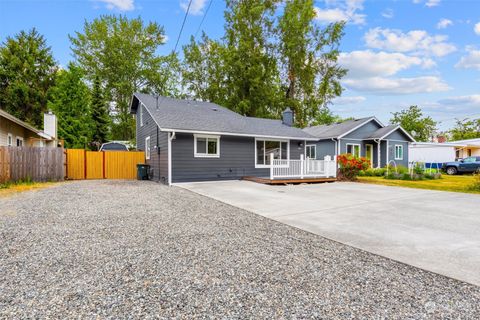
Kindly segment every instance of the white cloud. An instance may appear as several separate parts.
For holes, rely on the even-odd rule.
[[[480,22],[479,22],[475,24],[474,28],[474,32],[478,35],[480,35]]]
[[[444,29],[448,27],[449,26],[453,25],[453,22],[451,20],[447,19],[443,18],[445,19],[441,19],[437,24],[437,29]]]
[[[402,31],[393,29],[384,29],[377,27],[368,31],[364,36],[367,47],[391,51],[402,52],[410,52],[415,54],[430,55],[441,57],[455,51],[456,47],[452,44],[447,42],[448,37],[443,35],[436,35],[432,36],[423,30],[414,30],[404,33]]]
[[[464,56],[463,56],[455,66],[455,67],[459,68],[470,69],[475,69],[480,70],[480,50],[476,50],[472,48],[467,48],[468,55]]]
[[[363,10],[363,4],[364,0],[327,0],[326,3],[327,8],[315,8],[317,21],[324,23],[331,23],[341,21],[346,21],[353,24],[357,24],[361,25],[366,23],[366,15],[357,12]]]
[[[480,96],[479,94],[475,94],[473,95],[455,96],[446,98],[438,101],[438,103],[443,104],[441,105],[460,106],[460,105],[465,106],[480,107]]]
[[[442,1],[440,0],[428,0],[425,5],[425,6],[429,7],[433,7],[439,5],[439,3]]]
[[[205,6],[206,2],[206,0],[192,0],[192,2],[190,6],[189,14],[194,15],[201,15],[204,13],[203,10]],[[189,1],[182,0],[180,3],[180,7],[186,12],[187,10]]]
[[[366,98],[362,96],[347,96],[345,97],[339,97],[332,100],[333,104],[338,105],[342,105],[355,104],[363,102],[367,99]]]
[[[384,10],[381,14],[383,17],[389,19],[394,17],[394,11],[392,9],[388,8]]]
[[[425,2],[425,6],[429,7],[434,7],[440,4],[441,0],[427,0],[426,2],[423,0],[413,0],[412,2],[415,4],[419,4],[423,2]]]
[[[360,91],[367,92],[374,94],[385,95],[398,95],[405,94],[426,93],[446,91],[451,88],[441,79],[435,76],[421,76],[423,77],[403,78],[392,78],[376,77],[357,79],[347,79],[343,82],[347,88]]]
[[[135,8],[134,4],[134,0],[98,0],[98,1],[105,3],[108,9],[112,10],[113,9],[117,9],[121,11],[130,11],[134,9]]]
[[[413,56],[409,56],[401,53],[373,52],[369,50],[364,51],[356,51],[341,53],[339,57],[339,62],[344,68],[348,69],[348,78],[362,78],[378,76],[391,76],[402,70],[404,70],[414,66],[420,66],[424,68],[434,67],[435,63],[433,60]]]

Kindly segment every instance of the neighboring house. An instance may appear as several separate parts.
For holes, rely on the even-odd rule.
[[[5,111],[0,109],[0,146],[16,146],[20,147],[22,146],[45,147],[56,147],[58,142],[57,137],[57,123],[56,116],[51,113],[44,113],[44,131],[37,129],[13,116]]]
[[[393,161],[398,165],[408,166],[409,162],[409,144],[416,141],[401,126],[397,125],[384,126],[379,120],[374,117],[367,117],[333,124],[308,127],[302,131],[318,138],[317,142],[307,144],[307,157],[318,159],[322,159],[325,155],[336,155],[349,153],[369,159],[372,167],[382,167]]]
[[[435,142],[427,143],[414,143],[410,145],[411,161],[422,162],[426,163],[428,167],[431,163],[434,167],[446,163],[473,156],[480,156],[480,138],[472,139],[453,141],[441,143],[433,143]]]
[[[292,127],[294,114],[288,109],[283,113],[283,121],[242,116],[228,109],[212,103],[168,98],[134,93],[131,104],[131,112],[136,115],[136,125],[137,149],[145,151],[147,162],[153,170],[153,179],[166,183],[215,180],[238,179],[247,176],[268,177],[270,173],[270,155],[274,153],[274,158],[287,160],[300,159],[305,153],[305,142],[313,142],[317,139],[297,128]]]
[[[453,141],[448,143],[452,143],[461,145],[463,145],[456,148],[456,157],[457,159],[461,159],[472,156],[480,156],[480,138],[476,138],[474,139],[470,139]]]

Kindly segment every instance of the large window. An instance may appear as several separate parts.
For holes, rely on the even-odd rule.
[[[403,160],[403,145],[395,145],[395,160]]]
[[[145,157],[147,160],[150,159],[151,152],[150,141],[150,136],[149,136],[145,138]]]
[[[306,157],[310,159],[316,159],[316,145],[306,145]]]
[[[348,144],[346,145],[347,149],[347,153],[351,154],[356,157],[360,157],[361,153],[361,148],[360,144]]]
[[[289,150],[288,141],[272,140],[262,140],[256,139],[256,159],[255,166],[258,168],[270,166],[271,156],[273,153],[273,159],[277,159],[288,160],[289,158],[288,153],[289,155]]]
[[[220,136],[200,135],[194,135],[194,157],[220,157]]]

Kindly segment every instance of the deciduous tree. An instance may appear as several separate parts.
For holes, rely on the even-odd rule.
[[[455,127],[451,129],[449,133],[452,140],[460,140],[480,138],[480,119],[470,119],[466,119],[460,120],[457,119]]]
[[[418,141],[423,142],[429,141],[434,134],[436,130],[436,122],[432,118],[428,116],[424,116],[422,111],[420,107],[413,105],[408,108],[408,109],[397,112],[392,113],[393,117],[390,121],[393,124],[399,124],[408,132]]]

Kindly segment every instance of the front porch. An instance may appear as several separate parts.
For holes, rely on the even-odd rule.
[[[300,159],[293,160],[289,159],[285,160],[276,158],[272,152],[269,158],[270,159],[269,170],[269,177],[260,177],[246,176],[241,179],[262,183],[271,184],[285,184],[306,183],[329,182],[336,181],[337,170],[336,157],[325,156],[323,160],[318,160],[307,158],[305,159],[303,154],[300,155]]]

